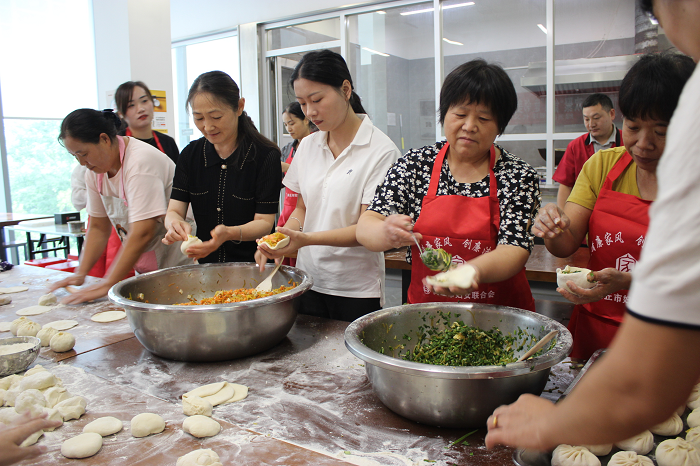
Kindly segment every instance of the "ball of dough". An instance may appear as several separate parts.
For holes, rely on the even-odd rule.
[[[654,445],[654,441],[653,434],[647,430],[639,434],[628,439],[615,443],[615,446],[625,451],[633,451],[641,455],[646,455],[651,451]]]
[[[4,408],[0,408],[0,423],[5,424],[9,424],[13,422],[17,418],[21,416],[19,413],[17,413],[13,407],[6,407]]]
[[[655,453],[657,462],[659,466],[681,466],[700,465],[700,451],[692,444],[681,438],[667,439],[658,445]]]
[[[219,433],[221,429],[220,423],[209,417],[201,415],[195,415],[187,418],[183,423],[182,427],[184,431],[198,438],[209,437],[213,436]]]
[[[44,408],[42,412],[46,413],[46,418],[49,420],[60,422],[59,426],[56,427],[44,428],[45,431],[52,431],[59,427],[63,424],[63,417],[57,409],[53,408]]]
[[[5,406],[14,407],[17,396],[21,393],[21,388],[20,390],[19,383],[6,391],[4,398],[4,402]]]
[[[200,450],[195,450],[177,459],[176,466],[223,466],[217,453],[210,449],[198,449]]]
[[[202,242],[198,237],[190,235],[188,235],[188,239],[187,240],[182,242],[181,246],[181,250],[182,254],[187,255],[186,249],[187,250],[190,246],[198,245],[196,244],[201,244]]]
[[[5,395],[7,391],[8,390],[2,389],[0,389],[0,406],[2,406],[4,405]]]
[[[36,336],[41,329],[41,325],[35,322],[31,321],[26,321],[18,326],[16,336]]]
[[[11,387],[19,384],[23,377],[16,374],[13,374],[6,377],[0,379],[0,389],[4,389],[7,390],[11,388]]]
[[[102,448],[102,436],[96,433],[90,433],[84,433],[64,441],[61,447],[61,452],[65,457],[77,459],[90,457],[96,454]]]
[[[23,414],[29,412],[34,416],[42,413],[46,403],[44,396],[39,390],[33,389],[28,389],[23,391],[16,397],[15,404],[15,411],[20,414]]]
[[[688,416],[686,420],[687,423],[690,428],[700,426],[700,408],[695,408]]]
[[[561,444],[553,451],[552,455],[551,466],[600,466],[601,464],[598,458],[584,447],[580,446],[573,446],[565,444]]]
[[[183,413],[188,416],[198,415],[211,416],[213,409],[212,404],[206,400],[198,396],[191,396],[183,395],[182,400]]]
[[[10,330],[13,335],[17,336],[17,333],[19,326],[29,321],[31,321],[26,317],[23,316],[16,319],[11,323]]]
[[[44,396],[46,400],[46,406],[49,408],[53,408],[57,404],[73,396],[67,391],[65,387],[59,386],[53,386],[43,391]]]
[[[74,396],[72,397],[60,402],[53,407],[58,410],[62,416],[64,421],[80,418],[85,412],[85,409],[87,405],[87,400],[81,396]]]
[[[41,372],[46,372],[46,370],[42,365],[38,364],[33,367],[25,372],[24,375],[25,378],[36,373]],[[60,379],[56,378],[57,382]]]
[[[50,372],[43,370],[24,377],[20,382],[19,386],[22,391],[29,389],[43,390],[56,385],[57,381],[56,377]]]
[[[131,423],[131,431],[133,436],[138,438],[162,432],[165,428],[165,422],[161,416],[151,413],[141,413],[132,418]]]
[[[683,429],[683,422],[678,414],[674,413],[671,418],[661,423],[656,425],[649,429],[653,434],[670,437],[678,435]]]
[[[30,446],[34,444],[38,441],[41,436],[43,436],[44,432],[43,430],[39,430],[28,437],[20,444],[20,447],[26,447]]]
[[[89,432],[96,433],[102,436],[102,437],[114,434],[122,430],[123,426],[123,422],[117,418],[112,416],[104,416],[106,417],[101,417],[89,423],[83,428],[83,432],[87,433]]]
[[[55,352],[65,352],[69,351],[74,348],[75,343],[75,339],[73,335],[68,332],[59,332],[51,338],[50,343],[51,350]]]
[[[48,293],[48,294],[41,296],[38,301],[38,304],[44,306],[51,306],[56,304],[57,302],[57,297],[52,293]]]
[[[608,455],[611,451],[613,446],[612,444],[604,444],[600,445],[581,445],[597,456],[604,456]]]
[[[608,462],[608,466],[654,466],[653,461],[649,458],[631,451],[619,451],[612,456]]]
[[[50,345],[50,341],[52,337],[58,333],[57,329],[50,327],[44,327],[37,333],[36,337],[40,339],[42,347],[46,347]]]

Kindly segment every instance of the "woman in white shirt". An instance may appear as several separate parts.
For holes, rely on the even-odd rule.
[[[300,61],[291,76],[290,83],[306,117],[320,129],[300,142],[294,161],[284,179],[284,185],[299,194],[296,208],[279,231],[290,236],[291,240],[288,246],[273,252],[263,244],[257,248],[256,261],[263,269],[265,257],[274,259],[298,251],[297,266],[311,275],[314,281],[313,289],[302,295],[300,313],[349,321],[380,308],[383,294],[384,260],[381,252],[371,252],[358,244],[355,235],[357,221],[372,199],[377,186],[390,166],[397,160],[400,154],[395,144],[372,124],[353,89],[352,79],[346,63],[340,54],[326,50],[307,53]]]

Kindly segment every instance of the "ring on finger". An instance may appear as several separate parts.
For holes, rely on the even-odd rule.
[[[496,428],[497,427],[498,419],[498,415],[495,415],[493,419],[493,428]]]

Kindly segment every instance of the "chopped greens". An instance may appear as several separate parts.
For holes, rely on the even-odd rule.
[[[422,261],[430,270],[443,272],[448,270],[450,268],[452,261],[452,255],[440,248],[435,250],[428,246],[427,245],[420,257]]]

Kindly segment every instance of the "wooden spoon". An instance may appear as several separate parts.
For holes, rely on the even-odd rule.
[[[548,343],[556,336],[558,332],[557,330],[553,330],[546,335],[540,340],[529,350],[519,358],[516,362],[521,362],[529,358],[535,353],[541,349]]]
[[[262,281],[256,288],[257,291],[272,291],[272,279],[282,264],[283,260],[284,260],[284,256],[282,256],[279,261],[279,262],[274,269],[271,274]]]

